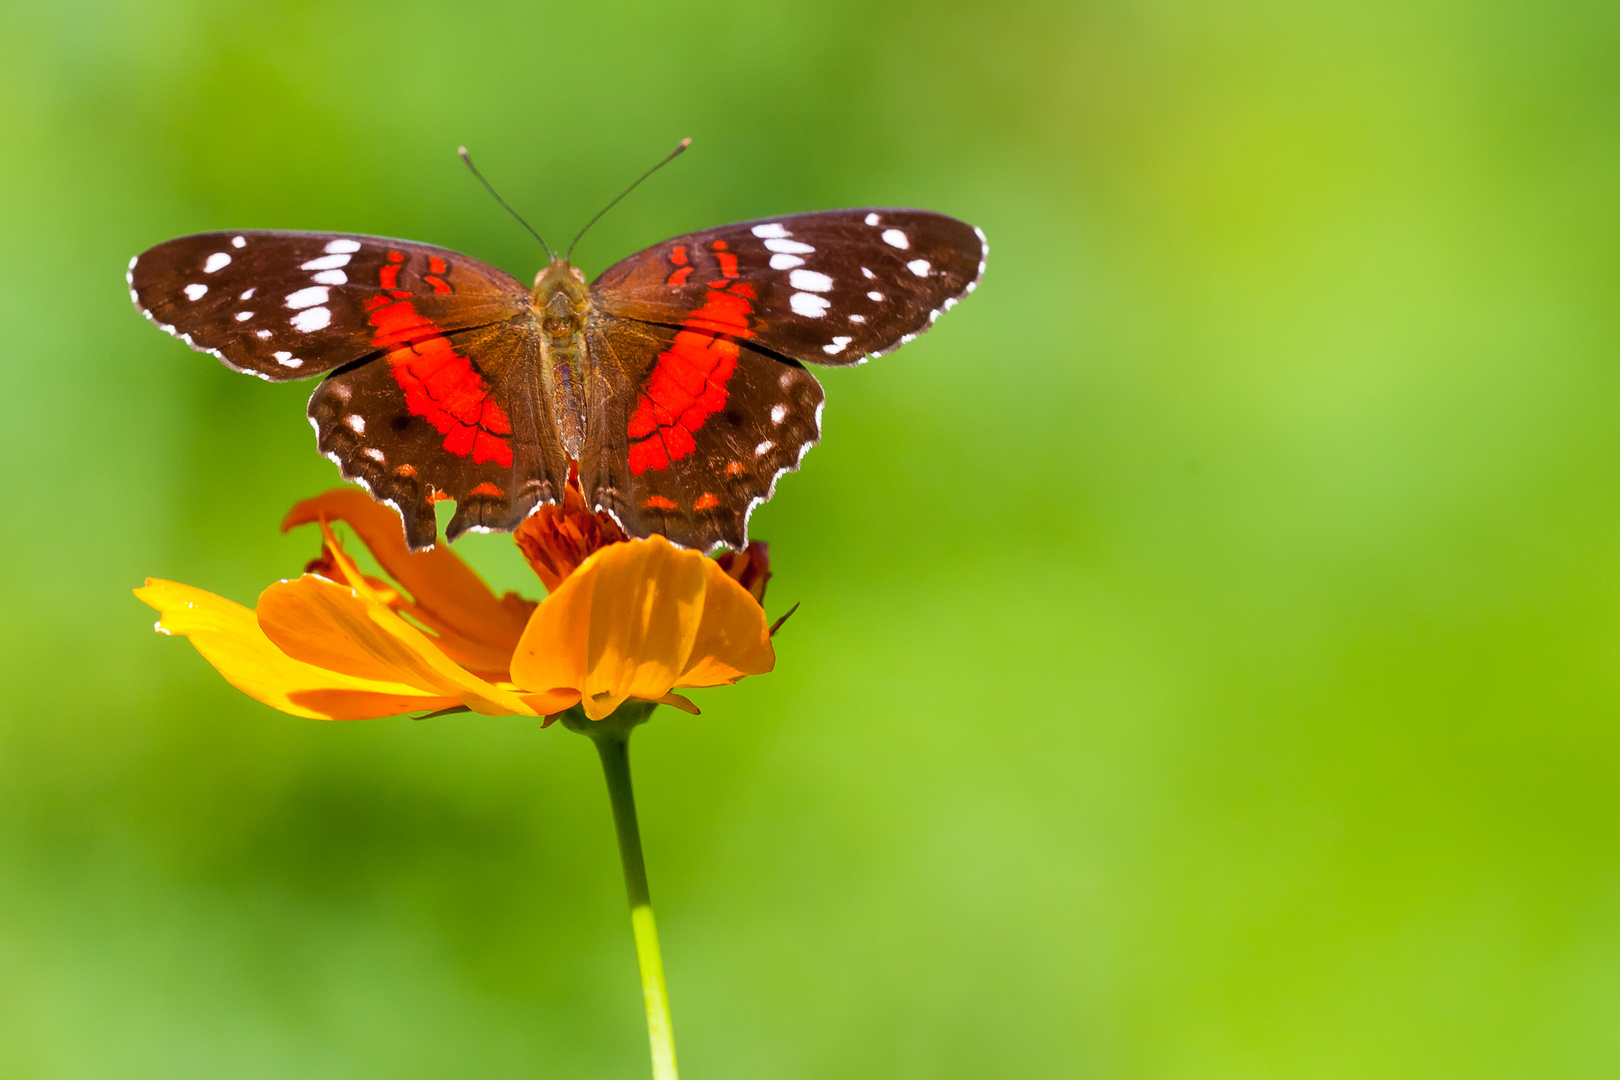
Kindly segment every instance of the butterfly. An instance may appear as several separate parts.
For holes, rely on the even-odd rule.
[[[513,529],[539,505],[561,502],[573,468],[588,504],[611,514],[629,536],[657,535],[698,550],[746,546],[749,515],[820,438],[823,390],[805,364],[852,365],[907,344],[978,285],[988,250],[983,231],[943,214],[911,209],[864,208],[792,215],[734,224],[670,238],[610,267],[591,283],[565,257],[552,256],[530,287],[491,265],[442,247],[365,235],[284,231],[212,232],[170,240],[130,260],[127,278],[134,306],[162,329],[238,371],[276,382],[324,374],[307,407],[320,449],[344,475],[399,511],[411,549],[430,548],[438,538],[434,503],[455,500],[445,535]]]

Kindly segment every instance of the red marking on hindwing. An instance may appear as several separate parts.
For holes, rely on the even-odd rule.
[[[717,507],[720,503],[719,497],[712,493],[704,493],[698,498],[694,504],[694,510],[699,511],[710,509]]]
[[[432,285],[435,293],[450,293],[453,291],[448,284],[438,276],[432,275],[425,275],[423,280]]]
[[[685,266],[676,270],[669,278],[667,284],[671,286],[683,286],[694,268],[690,266]]]
[[[372,297],[365,303],[374,332],[371,344],[387,349],[386,361],[404,395],[410,414],[424,418],[444,436],[443,448],[460,457],[470,456],[475,464],[494,462],[504,467],[512,466],[513,454],[506,437],[511,431],[508,415],[491,396],[491,388],[429,318],[422,316],[407,298]],[[387,288],[391,271],[397,274],[398,263],[384,266],[379,273]]]
[[[729,282],[712,283],[703,307],[688,316],[667,350],[661,353],[627,425],[627,433],[632,441],[628,462],[633,475],[666,467],[696,450],[694,435],[711,415],[723,408],[728,398],[727,384],[735,370],[740,347],[734,339],[754,336],[748,325],[754,291],[745,283],[737,283],[730,291],[719,287]]]
[[[380,285],[385,290],[395,290],[397,286],[397,277],[402,265],[395,263],[391,263],[382,267],[379,276]]]
[[[663,509],[672,510],[677,508],[677,505],[671,500],[663,496],[657,495],[653,495],[644,502],[643,507],[651,509]]]
[[[677,266],[683,266],[687,264],[686,245],[678,245],[671,250],[670,259],[671,263]]]
[[[448,269],[445,260],[437,256],[429,256],[429,263],[430,273],[437,275],[444,275]]]
[[[503,490],[494,484],[489,482],[483,482],[476,486],[468,493],[469,497],[474,496],[489,496],[497,498],[504,498],[505,494]]]

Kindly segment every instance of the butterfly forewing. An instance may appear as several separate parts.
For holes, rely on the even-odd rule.
[[[593,304],[606,313],[660,324],[711,329],[803,363],[850,364],[887,351],[919,334],[975,286],[983,271],[987,247],[980,230],[945,215],[910,209],[860,209],[794,215],[732,225],[673,238],[612,266],[593,284]]]
[[[443,248],[370,236],[296,232],[243,231],[193,235],[158,245],[132,260],[127,275],[134,304],[158,325],[200,351],[210,352],[232,367],[277,382],[319,374],[431,330],[455,330],[506,321],[528,310],[528,290],[504,272]]]

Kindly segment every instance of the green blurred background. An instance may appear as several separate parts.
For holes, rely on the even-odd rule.
[[[324,724],[282,716],[236,693],[128,593],[151,573],[247,600],[314,554],[314,537],[275,531],[287,506],[336,482],[302,415],[308,383],[269,387],[158,334],[130,308],[122,274],[131,254],[185,232],[242,226],[355,230],[443,243],[531,276],[541,256],[455,160],[460,142],[543,232],[561,239],[683,135],[696,147],[597,226],[578,253],[589,273],[669,234],[753,216],[866,204],[932,207],[982,225],[993,245],[985,286],[916,344],[859,370],[828,372],[825,441],[754,520],[776,559],[772,614],[799,600],[773,675],[700,695],[702,718],[665,711],[636,740],[637,777],[682,1062],[689,1078],[1609,1077],[1620,1071],[1620,305],[1620,14],[1612,3],[687,3],[7,2],[0,8],[0,431],[8,523],[0,549],[0,1078],[644,1077],[648,1072],[634,961],[605,795],[588,742],[514,717]],[[505,537],[471,536],[457,546],[501,588],[538,589]]]

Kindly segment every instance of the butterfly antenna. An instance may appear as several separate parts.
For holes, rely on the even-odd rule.
[[[515,218],[541,244],[549,259],[555,258],[542,236],[505,201],[473,163],[466,147],[462,146],[458,148],[458,153],[468,168],[503,208]]]
[[[672,161],[688,148],[692,142],[691,138],[684,138],[669,155],[651,168],[611,201],[589,221],[585,225],[574,238],[564,256],[565,262],[569,259],[575,246],[586,231],[618,203],[655,172]]]

